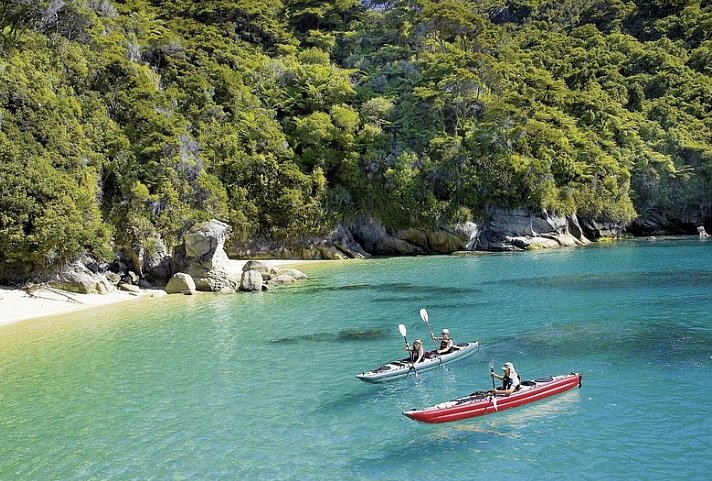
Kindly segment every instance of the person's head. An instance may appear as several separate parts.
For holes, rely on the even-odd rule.
[[[449,330],[445,328],[445,329],[442,330],[442,334],[441,332],[443,338],[449,338]]]
[[[420,348],[422,345],[422,343],[420,339],[415,339],[413,343],[413,346],[416,348]]]
[[[511,362],[507,362],[502,366],[502,370],[506,373],[504,374],[510,374],[508,373],[514,372],[514,367],[512,363]]]

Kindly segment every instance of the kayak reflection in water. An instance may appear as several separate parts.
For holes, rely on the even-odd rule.
[[[493,390],[493,394],[503,394],[508,395],[520,389],[520,378],[513,365],[511,362],[506,362],[502,368],[504,375],[499,375],[491,371],[489,375],[502,381],[502,387]]]
[[[420,339],[414,339],[412,350],[406,341],[404,346],[404,350],[409,351],[410,355],[410,361],[413,363],[417,363],[422,361],[424,357],[424,350]]]

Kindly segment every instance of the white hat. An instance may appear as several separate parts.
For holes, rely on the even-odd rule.
[[[507,362],[503,365],[502,369],[508,369],[514,371],[514,367],[512,363],[511,362]]]
[[[442,334],[449,334],[449,330],[447,328],[443,328],[445,329],[442,329]]]
[[[414,345],[416,343],[421,343],[422,345],[422,341],[418,338],[417,338],[413,341]]]

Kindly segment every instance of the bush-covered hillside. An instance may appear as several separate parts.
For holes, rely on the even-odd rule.
[[[30,271],[55,267],[85,250],[101,258],[136,244],[150,247],[159,237],[171,247],[194,221],[215,217],[229,222],[238,241],[260,236],[285,241],[329,231],[335,224],[366,212],[390,226],[431,226],[481,217],[489,206],[522,207],[626,223],[653,210],[674,217],[710,220],[712,203],[712,2],[697,0],[489,0],[393,1],[165,0],[3,0],[0,11],[0,278],[21,277]]]

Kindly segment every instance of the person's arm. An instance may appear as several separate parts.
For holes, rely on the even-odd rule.
[[[449,338],[447,345],[444,349],[437,349],[437,353],[440,354],[444,354],[450,351],[452,347],[453,343],[454,342],[450,339]]]
[[[512,393],[516,389],[513,387],[508,388],[510,389],[495,389],[492,391],[496,394],[503,394],[508,395]]]

